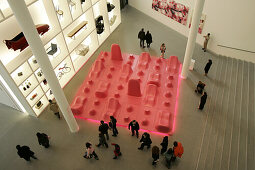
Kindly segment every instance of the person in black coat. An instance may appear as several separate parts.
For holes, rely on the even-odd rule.
[[[107,140],[109,140],[109,137],[108,132],[109,126],[105,123],[104,122],[102,119],[100,122],[99,130],[101,133],[106,135]]]
[[[158,161],[159,161],[159,148],[157,146],[153,146],[152,149],[152,156],[153,160],[152,165],[156,166]]]
[[[115,157],[114,155],[113,159],[117,159],[118,157],[122,155],[122,153],[120,151],[120,146],[117,144],[113,143],[111,144],[115,146],[114,153]]]
[[[105,138],[104,134],[100,133],[99,134],[99,144],[95,146],[100,147],[102,144],[104,146],[105,145],[107,149],[108,147],[108,145]]]
[[[145,36],[147,45],[147,48],[150,48],[150,44],[152,43],[152,36],[149,32],[148,30]]]
[[[208,72],[209,71],[212,64],[212,60],[209,59],[207,64],[206,65],[204,69],[205,73],[205,76],[207,76]]]
[[[38,139],[39,145],[41,145],[45,147],[46,148],[48,148],[50,146],[49,143],[49,136],[44,133],[39,133],[39,131],[36,135]]]
[[[134,132],[136,131],[136,135],[138,139],[139,135],[138,131],[140,128],[138,122],[135,120],[134,120],[130,122],[128,127],[129,131],[131,126],[132,136],[134,136]]]
[[[197,93],[198,93],[202,94],[205,86],[206,86],[203,82],[199,81],[197,85],[197,87],[195,91]]]
[[[148,150],[151,146],[152,140],[151,142],[150,136],[146,131],[142,136],[141,140],[139,141],[142,142],[141,146],[137,149],[142,150],[143,150],[144,146],[147,146]]]
[[[163,139],[162,143],[160,145],[162,146],[161,153],[162,154],[164,154],[166,152],[168,145],[168,136],[165,136]]]
[[[113,117],[115,116],[110,116],[110,120],[109,125],[113,132],[113,135],[112,136],[116,137],[118,133],[118,131],[116,126],[117,120]]]
[[[201,97],[200,103],[198,109],[203,110],[205,104],[207,99],[207,94],[205,91]]]
[[[143,27],[139,33],[138,32],[138,37],[140,40],[140,47],[145,48],[144,43],[145,37],[146,39],[145,34]]]
[[[38,159],[34,156],[34,152],[31,151],[29,147],[24,145],[25,146],[20,147],[22,146],[18,145],[16,147],[18,151],[17,154],[21,157],[19,158],[24,158],[26,161],[30,161],[30,157],[35,158],[33,159]]]

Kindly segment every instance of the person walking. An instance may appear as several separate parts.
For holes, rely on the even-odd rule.
[[[144,28],[143,27],[139,33],[138,32],[138,37],[140,40],[140,47],[145,48],[144,44],[145,36]]]
[[[201,98],[198,109],[203,110],[205,104],[207,99],[207,94],[205,91],[202,96],[201,97]]]
[[[100,122],[99,130],[102,134],[106,135],[107,140],[109,140],[109,137],[108,132],[109,126],[105,123],[104,122],[102,119]]]
[[[59,111],[59,108],[56,102],[54,102],[51,100],[49,100],[50,106],[50,110],[57,116],[59,120],[61,119]]]
[[[166,49],[165,44],[163,43],[160,48],[161,54],[161,58],[164,58],[164,56]]]
[[[210,34],[209,32],[206,36],[202,36],[205,38],[204,43],[204,47],[201,49],[205,52],[206,52],[209,39],[210,39]]]
[[[132,136],[134,136],[135,131],[136,133],[137,139],[139,137],[139,133],[138,130],[140,129],[139,124],[136,120],[134,120],[130,122],[128,127],[129,131],[131,126]]]
[[[49,148],[50,144],[49,146],[49,136],[44,133],[39,133],[39,131],[36,135],[38,139],[39,145],[41,145],[45,147],[45,148]]]
[[[95,149],[93,148],[91,143],[87,142],[86,145],[86,151],[84,156],[83,157],[87,159],[90,159],[94,156],[95,159],[98,160],[99,160],[99,159],[96,153],[95,154]]]
[[[184,150],[182,144],[180,142],[174,141],[173,146],[174,144],[173,151],[174,155],[173,160],[174,162],[176,160],[176,156],[177,157],[181,158],[184,152]]]
[[[30,161],[30,157],[34,158],[32,159],[36,159],[38,158],[34,156],[34,152],[30,150],[30,149],[29,147],[24,145],[25,146],[20,147],[22,146],[18,145],[17,144],[16,148],[18,151],[17,153],[20,157],[21,158],[25,159],[26,161]]]
[[[108,145],[106,141],[105,137],[103,133],[99,133],[99,144],[95,146],[100,147],[102,144],[104,146],[105,145],[107,149],[108,147]]]
[[[150,44],[152,43],[152,36],[148,30],[145,36],[146,41],[147,45],[147,48],[150,48]]]
[[[162,143],[160,145],[162,146],[161,153],[162,154],[164,154],[166,152],[168,145],[168,136],[165,136],[163,139]]]
[[[113,159],[117,159],[118,157],[122,155],[122,153],[120,151],[120,146],[117,144],[113,143],[111,144],[115,146],[114,153],[115,157],[114,155]]]
[[[201,81],[199,81],[197,85],[197,88],[195,90],[196,93],[198,93],[202,94],[206,85],[206,84]]]
[[[152,149],[152,156],[153,160],[152,165],[156,166],[158,161],[159,161],[159,148],[157,146],[153,146]]]
[[[139,141],[142,142],[140,147],[137,149],[142,150],[143,150],[144,146],[148,146],[147,147],[148,150],[151,146],[152,140],[151,142],[150,136],[146,131],[142,136],[141,140]]]
[[[205,73],[204,75],[207,76],[208,72],[209,71],[212,64],[212,60],[210,59],[209,59],[207,64],[206,65],[204,69]]]
[[[118,133],[118,131],[116,126],[117,120],[113,117],[115,116],[110,116],[110,120],[109,125],[112,130],[113,134],[112,136],[117,137]]]
[[[171,167],[171,163],[173,160],[174,154],[173,153],[173,149],[171,148],[167,149],[169,150],[163,155],[165,155],[166,165],[169,170]]]

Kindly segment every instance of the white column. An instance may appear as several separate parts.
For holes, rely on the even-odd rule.
[[[205,0],[196,0],[193,14],[192,19],[191,27],[189,33],[188,41],[187,43],[185,55],[183,65],[181,74],[182,78],[186,79],[187,77],[189,67],[193,53],[195,47],[196,39],[198,31],[200,20],[202,13]]]
[[[37,60],[39,65],[42,70],[47,81],[53,93],[67,123],[69,127],[71,132],[76,132],[80,129],[73,115],[69,105],[65,96],[62,90],[54,71],[47,54],[46,53],[42,42],[39,36],[34,24],[31,16],[24,1],[25,0],[8,0],[8,2],[19,24],[22,29],[28,43],[33,53]]]

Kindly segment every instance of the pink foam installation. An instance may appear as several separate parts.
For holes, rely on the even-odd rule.
[[[117,44],[113,44],[110,52],[101,52],[91,68],[89,74],[85,79],[82,85],[78,90],[74,99],[71,105],[71,108],[76,117],[89,120],[95,120],[96,122],[102,120],[109,121],[109,116],[112,116],[116,117],[120,126],[127,126],[130,121],[135,119],[139,122],[140,126],[144,131],[155,132],[159,134],[172,134],[174,130],[175,118],[178,102],[178,88],[180,83],[180,79],[179,75],[181,70],[181,64],[176,56],[172,56],[168,59],[162,59],[150,56],[150,53],[143,53],[140,55],[126,54],[122,54],[120,48]]]

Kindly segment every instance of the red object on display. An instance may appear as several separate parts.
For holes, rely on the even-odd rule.
[[[20,33],[12,39],[10,40],[4,40],[4,42],[6,45],[8,49],[13,49],[15,51],[19,49],[20,49],[20,52],[25,49],[28,45],[28,42],[27,42],[25,37],[22,31],[21,33]],[[36,25],[36,28],[38,32],[38,34],[42,35],[48,31],[49,29],[49,25],[45,24],[38,24],[40,25]]]
[[[101,52],[90,70],[89,76],[86,77],[83,83],[76,93],[76,96],[71,104],[71,108],[76,117],[79,118],[98,121],[100,120],[109,121],[109,116],[113,115],[118,121],[118,125],[126,127],[131,120],[137,120],[139,123],[142,130],[150,132],[155,132],[159,134],[172,134],[174,130],[175,119],[175,115],[177,111],[178,95],[178,89],[180,82],[180,78],[181,64],[176,56],[172,56],[168,59],[162,59],[150,56],[149,53],[142,53],[141,56],[129,54],[121,54],[121,50],[117,44],[113,44],[112,47],[111,52]]]

